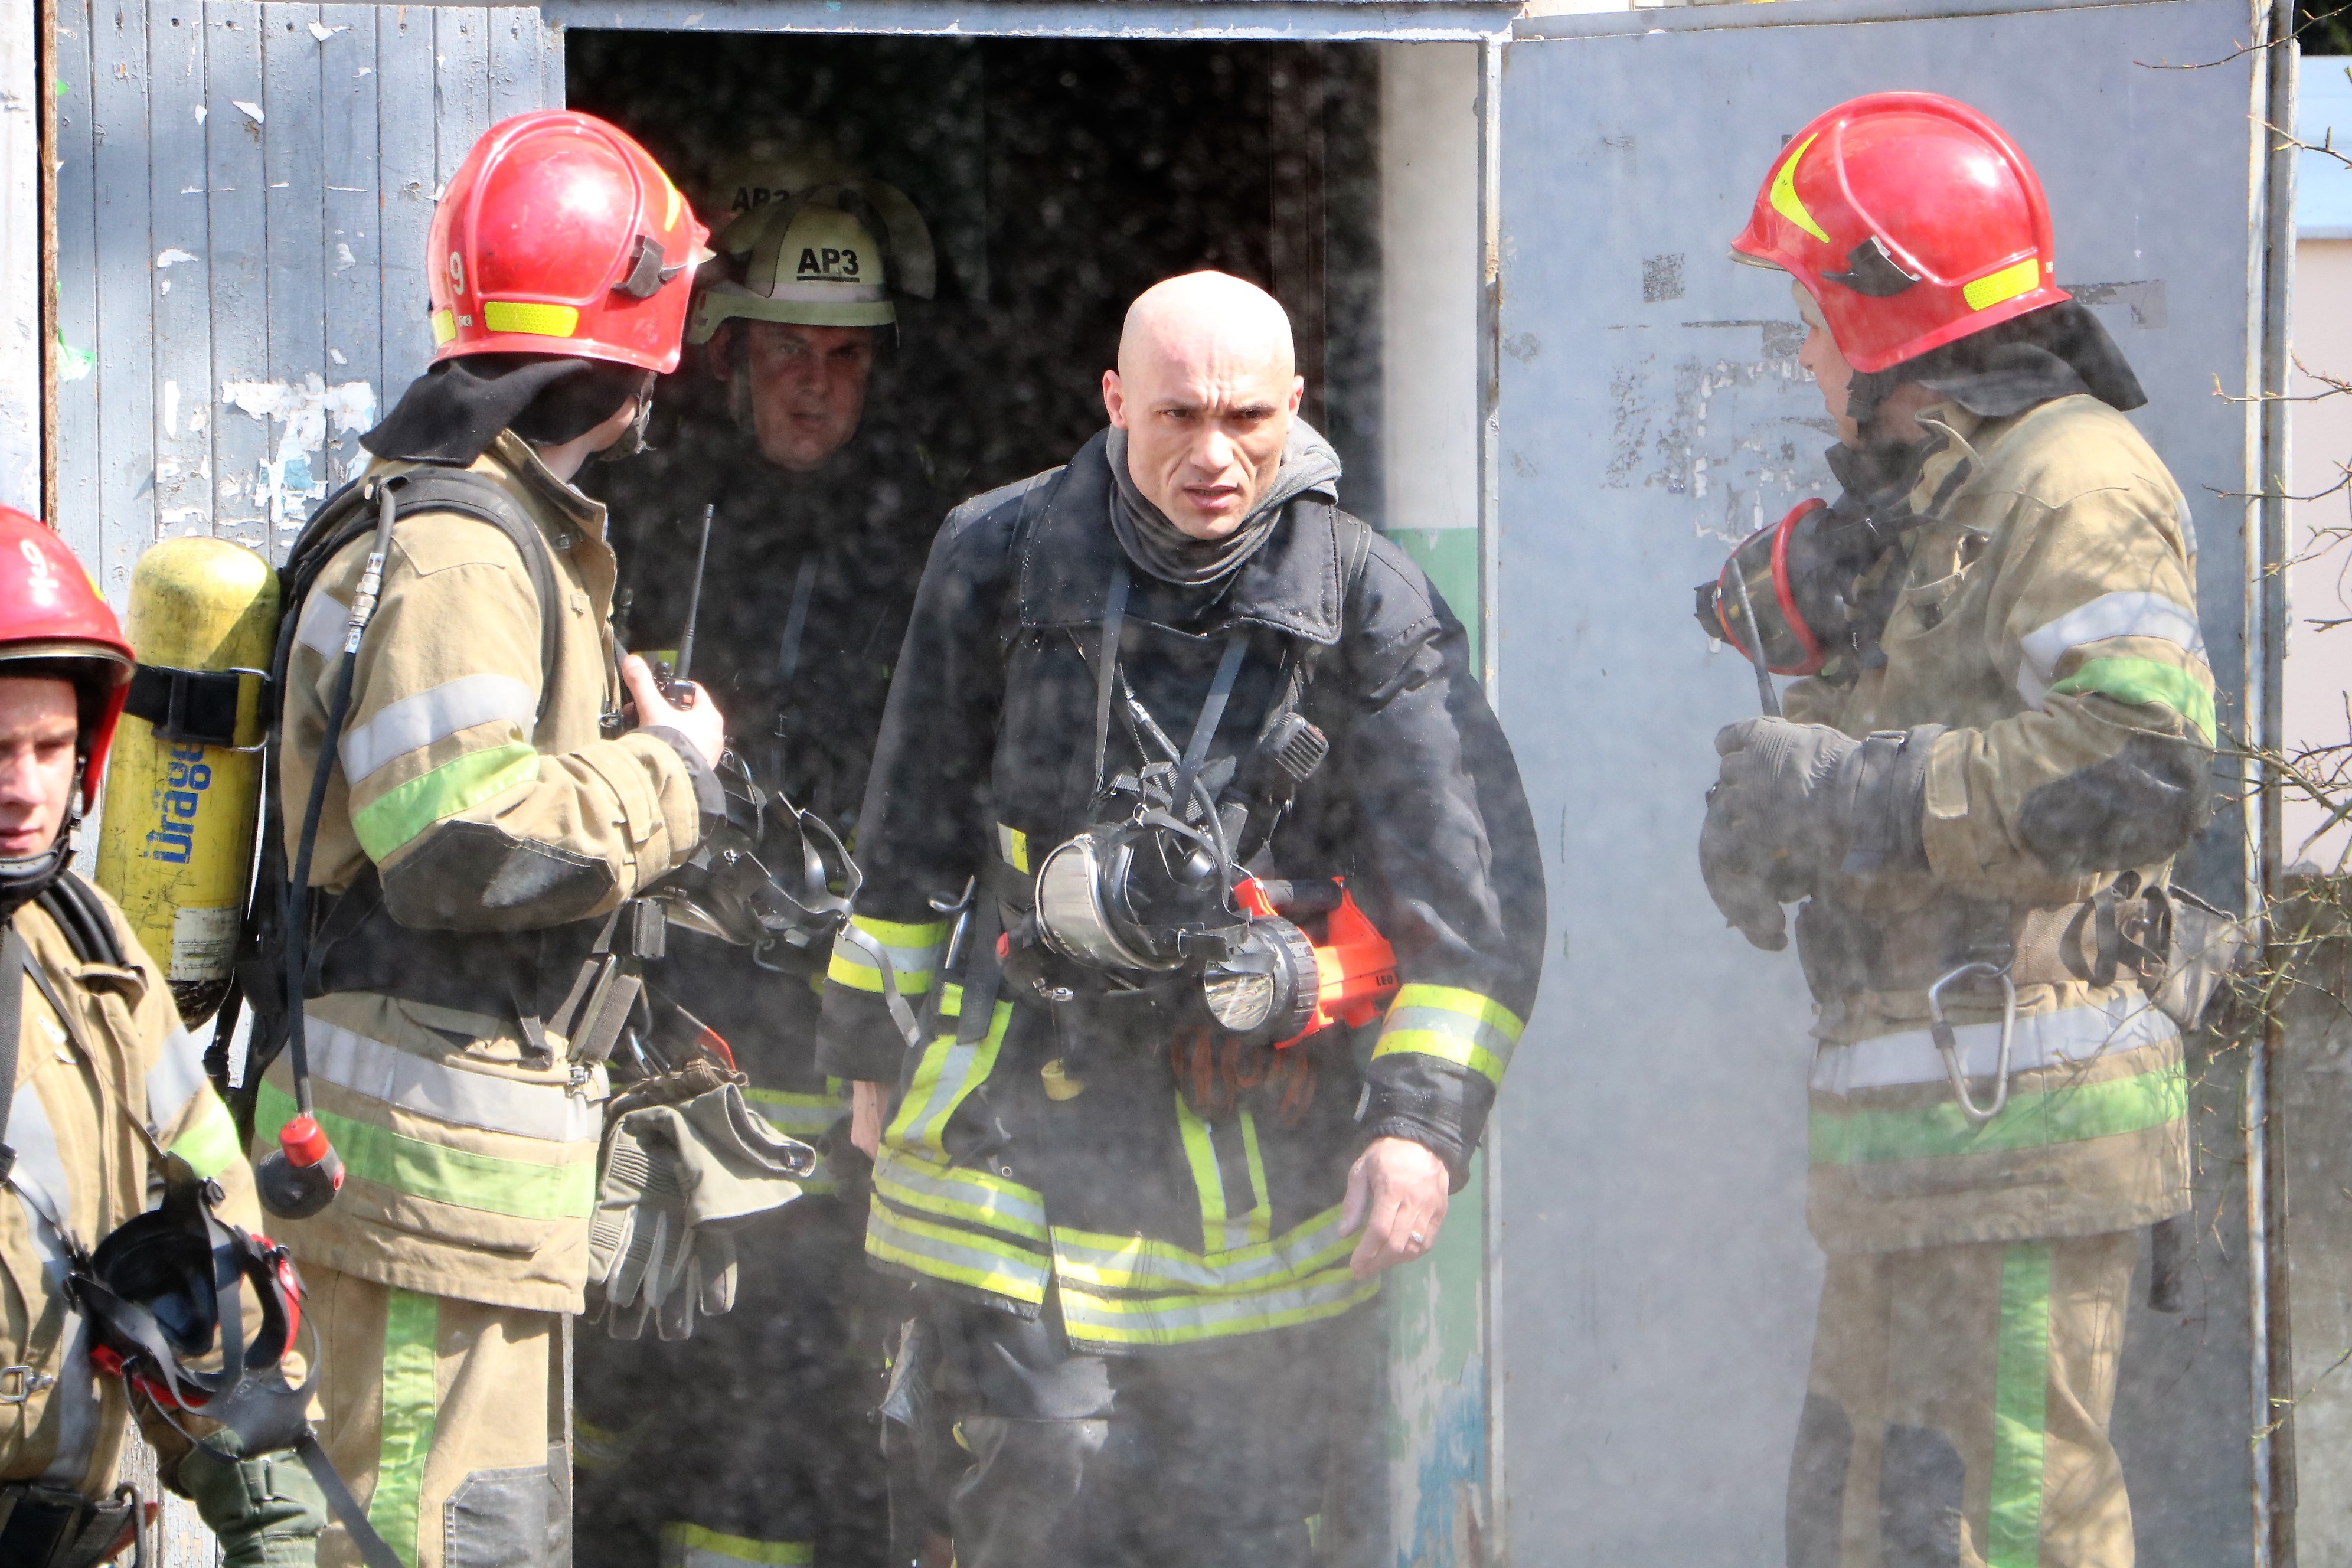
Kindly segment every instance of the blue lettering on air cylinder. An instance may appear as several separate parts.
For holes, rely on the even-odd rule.
[[[184,864],[191,856],[194,828],[204,795],[211,781],[211,771],[201,746],[183,743],[171,747],[166,788],[160,793],[159,826],[146,836],[149,858],[171,864]]]

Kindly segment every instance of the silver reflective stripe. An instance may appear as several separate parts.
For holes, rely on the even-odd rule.
[[[326,658],[335,658],[341,652],[348,630],[350,608],[323,591],[315,590],[307,596],[297,626],[296,641]]]
[[[1425,1031],[1465,1040],[1491,1056],[1498,1064],[1507,1068],[1516,1048],[1516,1037],[1466,1012],[1447,1007],[1428,1005],[1392,1006],[1383,1023],[1381,1037],[1411,1031]]]
[[[2020,643],[2024,657],[2017,676],[2017,689],[2029,706],[2038,709],[2055,678],[2057,664],[2070,649],[2102,640],[2127,636],[2170,641],[2201,661],[2207,657],[2201,631],[2193,610],[2162,595],[2142,591],[2118,591],[2099,596],[2054,619],[2023,637]]]
[[[1214,1337],[1221,1331],[1250,1331],[1270,1320],[1297,1321],[1338,1310],[1377,1293],[1378,1280],[1357,1281],[1343,1268],[1328,1279],[1289,1289],[1222,1299],[1169,1298],[1110,1299],[1064,1285],[1058,1294],[1066,1325],[1072,1338],[1109,1342],[1170,1342]]]
[[[347,778],[356,784],[397,758],[474,726],[502,720],[515,724],[527,740],[538,715],[537,697],[526,683],[510,676],[485,673],[462,677],[393,702],[343,736],[338,751]]]
[[[2173,1021],[2137,992],[2123,994],[2106,1004],[2078,1006],[2018,1020],[2010,1060],[2012,1073],[2090,1060],[2101,1055],[2161,1044],[2178,1036]],[[1865,1089],[1948,1082],[1947,1070],[1928,1030],[1921,1029],[1892,1034],[1845,1046],[1822,1045],[1817,1052],[1811,1078],[1812,1091],[1837,1095]],[[1955,1033],[1963,1077],[1989,1078],[1999,1067],[1999,1022],[1956,1026]]]
[[[1339,1234],[1339,1210],[1334,1209],[1277,1242],[1247,1249],[1244,1258],[1220,1257],[1216,1262],[1140,1238],[1115,1238],[1120,1245],[1103,1247],[1077,1238],[1075,1233],[1056,1229],[1052,1236],[1058,1271],[1087,1285],[1103,1289],[1143,1290],[1168,1289],[1221,1293],[1302,1278],[1332,1266],[1337,1258],[1352,1249],[1352,1240]]]
[[[207,1086],[201,1048],[184,1029],[175,1025],[164,1043],[159,1058],[145,1077],[148,1127],[156,1135],[175,1124],[197,1093]]]
[[[1043,1240],[1046,1237],[1046,1216],[1042,1196],[1028,1189],[990,1179],[976,1173],[930,1165],[896,1147],[886,1146],[872,1173],[877,1191],[909,1208],[944,1214],[955,1219],[991,1225]]]
[[[43,1210],[72,1225],[71,1184],[37,1086],[27,1082],[17,1089],[5,1133],[17,1159],[7,1181],[16,1189],[53,1291],[61,1303],[70,1303],[66,1288],[71,1264],[66,1244]],[[58,1420],[58,1445],[53,1460],[39,1479],[48,1484],[78,1489],[85,1477],[97,1436],[100,1405],[83,1319],[68,1304],[65,1308],[65,1329],[54,1373],[58,1381],[48,1400]]]
[[[940,1233],[951,1228],[932,1221],[893,1214],[887,1202],[877,1200],[870,1207],[866,1245],[868,1255],[982,1290],[1032,1303],[1041,1302],[1052,1272],[1045,1259],[1009,1242],[992,1251],[976,1234],[967,1242]]]
[[[406,1110],[446,1122],[562,1144],[594,1140],[602,1131],[602,1106],[558,1083],[529,1083],[459,1069],[358,1035],[311,1016],[308,1033],[310,1067],[314,1077]]]

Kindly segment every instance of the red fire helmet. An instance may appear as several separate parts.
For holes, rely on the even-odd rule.
[[[115,616],[83,566],[58,535],[39,521],[12,508],[0,505],[0,678],[8,675],[10,662],[37,660],[68,665],[83,700],[85,770],[81,784],[85,809],[95,804],[100,775],[127,694],[136,658]]]
[[[2000,127],[1969,105],[1930,92],[1886,92],[1853,99],[1817,117],[1792,138],[1756,196],[1751,220],[1732,245],[1735,258],[1787,270],[1811,294],[1844,358],[1858,372],[1872,373],[2070,297],[2055,284],[2052,226],[2041,184],[2024,154]]]
[[[431,223],[427,261],[436,361],[486,352],[562,354],[612,361],[665,374],[676,369],[693,281],[708,232],[665,172],[634,139],[604,121],[571,110],[521,114],[496,124],[477,142],[447,185]]]

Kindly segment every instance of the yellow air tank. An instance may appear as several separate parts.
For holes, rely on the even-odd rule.
[[[237,683],[234,748],[164,737],[154,722],[125,713],[114,742],[104,792],[96,879],[120,902],[142,943],[164,967],[182,1018],[191,1028],[212,1016],[226,996],[252,872],[261,783],[261,681],[249,678]],[[142,667],[184,670],[262,670],[272,658],[278,617],[278,576],[262,555],[226,540],[194,536],[161,542],[140,557],[132,571],[126,630]]]

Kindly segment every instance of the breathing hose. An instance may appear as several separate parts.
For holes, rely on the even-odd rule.
[[[306,989],[309,879],[320,816],[353,694],[358,650],[377,605],[396,514],[391,482],[379,480],[373,485],[378,506],[377,528],[351,605],[341,661],[301,823],[287,899],[285,942],[289,1061],[298,1113],[279,1130],[279,1148],[264,1157],[256,1166],[257,1194],[264,1206],[278,1217],[301,1218],[321,1212],[341,1187],[344,1167],[316,1118],[307,1048]]]

